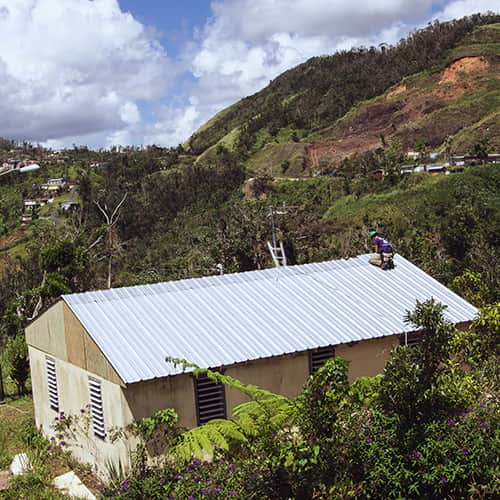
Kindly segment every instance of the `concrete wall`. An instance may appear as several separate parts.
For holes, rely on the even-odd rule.
[[[26,328],[26,338],[27,344],[35,348],[59,359],[71,363],[100,377],[118,384],[124,385],[116,372],[91,337],[86,331],[70,309],[63,301],[59,301],[40,316]]]
[[[171,408],[175,408],[179,416],[179,425],[190,428],[197,425],[196,410],[194,391],[194,384],[192,375],[188,374],[181,374],[173,377],[168,377],[135,383],[128,386],[123,391],[125,402],[129,409],[131,415],[137,420],[145,417],[150,416],[160,409]]]
[[[113,427],[124,427],[131,422],[133,418],[124,399],[122,389],[119,385],[95,376],[83,369],[65,361],[55,358],[59,405],[59,411],[63,411],[67,415],[79,415],[80,429],[76,438],[64,437],[75,456],[80,460],[97,466],[101,472],[105,472],[107,460],[112,460],[117,464],[119,459],[124,464],[128,464],[129,454],[129,448],[135,444],[121,442],[111,443],[108,436],[103,440],[93,435],[92,426],[88,427],[90,421],[84,415],[88,414],[89,395],[88,380],[89,375],[100,380],[101,386],[105,427],[107,431]],[[46,369],[46,353],[30,346],[29,350],[35,417],[36,424],[48,437],[55,436],[55,431],[53,427],[56,418],[61,416],[50,408],[49,402]]]
[[[399,335],[391,336],[339,345],[335,347],[335,354],[349,361],[349,367],[348,378],[350,382],[361,376],[373,376],[382,373],[389,356],[391,348],[395,345],[399,345]]]
[[[27,344],[35,347],[60,359],[67,360],[65,332],[64,331],[64,303],[59,301],[40,316],[26,328],[26,340]]]
[[[275,393],[283,395],[290,398],[294,398],[300,393],[303,386],[309,375],[309,356],[307,352],[301,352],[288,355],[251,361],[241,364],[232,366],[226,369],[224,373],[239,380],[243,383],[256,385]],[[238,405],[251,399],[239,391],[226,388],[226,405],[228,415],[231,415],[231,409]]]

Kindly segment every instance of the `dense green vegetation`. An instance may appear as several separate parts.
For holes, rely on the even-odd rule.
[[[478,15],[447,23],[436,22],[402,40],[395,47],[383,44],[379,47],[361,48],[338,52],[334,55],[316,57],[280,75],[263,90],[238,102],[215,117],[190,138],[186,145],[188,150],[198,155],[216,144],[238,128],[238,141],[232,143],[240,158],[246,158],[260,150],[266,142],[277,141],[299,140],[314,132],[329,126],[346,113],[356,104],[378,95],[407,76],[426,70],[441,69],[458,55],[451,50],[465,38],[469,46],[499,40],[488,31],[484,33],[480,31],[466,38],[473,28],[500,21],[497,15]],[[284,135],[280,135],[280,130],[288,130]]]
[[[172,409],[162,410],[122,431],[134,434],[140,442],[132,454],[133,469],[125,472],[118,467],[110,468],[111,480],[103,492],[105,497],[126,499],[203,498],[333,499],[474,498],[497,498],[500,492],[499,467],[498,361],[500,328],[499,305],[484,308],[470,330],[460,332],[443,318],[443,306],[430,300],[416,305],[415,310],[407,313],[406,321],[423,331],[421,343],[413,347],[401,346],[394,348],[383,374],[358,379],[349,386],[347,379],[347,363],[338,357],[328,361],[308,379],[300,395],[292,400],[212,371],[189,365],[197,376],[204,375],[245,393],[251,400],[238,406],[231,420],[213,420],[203,426],[186,431],[177,427],[177,416]],[[78,437],[89,415],[63,415],[53,428],[57,443],[70,436]],[[161,449],[165,460],[146,461],[153,444]],[[115,429],[112,433],[117,439],[122,432]]]

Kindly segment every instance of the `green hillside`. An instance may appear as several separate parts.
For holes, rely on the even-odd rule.
[[[498,84],[500,49],[498,24],[485,24],[499,20],[497,16],[481,16],[443,24],[437,23],[417,32],[396,46],[353,50],[312,59],[278,77],[266,88],[224,110],[209,121],[186,142],[186,148],[201,159],[212,160],[219,145],[237,153],[252,173],[294,177],[310,175],[318,170],[320,163],[335,164],[351,154],[373,150],[381,145],[380,139],[399,141],[405,149],[412,149],[419,140],[424,140],[429,147],[439,150],[446,139],[455,153],[465,153],[479,137],[491,139],[493,149],[499,148],[497,124],[492,113],[498,110],[500,99]],[[488,67],[475,71],[458,72],[454,82],[440,83],[443,73],[459,59],[471,57],[487,61]],[[394,90],[403,85],[409,90],[405,93],[394,95]]]

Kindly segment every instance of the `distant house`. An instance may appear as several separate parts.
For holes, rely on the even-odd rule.
[[[488,154],[486,158],[473,155],[456,155],[450,157],[450,164],[457,166],[469,165],[473,165],[485,162],[486,163],[500,163],[500,154],[494,153],[496,154]]]
[[[230,416],[235,405],[247,400],[243,394],[216,384],[205,378],[196,379],[177,365],[165,362],[167,357],[181,358],[205,368],[217,369],[246,383],[254,384],[289,397],[297,396],[308,377],[329,358],[339,355],[349,361],[349,380],[382,372],[391,348],[412,336],[414,329],[403,320],[406,311],[414,308],[416,300],[425,300],[431,297],[448,306],[444,315],[455,324],[465,325],[475,317],[478,310],[401,256],[395,256],[396,269],[384,272],[368,263],[368,254],[356,258],[226,275],[67,295],[31,323],[25,331],[29,352],[36,424],[51,436],[51,425],[60,411],[76,414],[90,403],[93,438],[83,446],[75,446],[73,451],[81,459],[103,469],[106,460],[127,461],[127,443],[112,444],[107,434],[110,427],[122,427],[166,407],[176,408],[183,426],[192,427],[214,418]]]
[[[414,172],[417,165],[415,164],[406,164],[400,166],[400,172],[401,174],[412,173]]]
[[[406,157],[410,159],[416,160],[420,158],[422,153],[413,151],[409,151],[406,153]]]
[[[70,201],[68,202],[61,203],[60,208],[63,211],[70,211],[75,209],[79,207],[79,202]]]
[[[447,172],[447,168],[450,164],[446,162],[439,162],[441,163],[417,164],[406,164],[400,166],[400,173],[404,174],[416,172],[427,172],[435,175]]]
[[[26,199],[23,203],[24,208],[23,213],[21,217],[21,223],[26,224],[32,221],[35,213],[38,208],[45,205],[47,201],[45,200],[36,200]]]
[[[446,173],[449,163],[445,162],[441,162],[443,163],[435,163],[426,165],[426,171],[430,173],[435,175],[439,174]]]
[[[40,188],[43,190],[52,191],[59,191],[63,188],[67,186],[69,186],[70,180],[67,178],[53,178],[55,179],[50,179],[45,182],[46,183],[41,184]]]

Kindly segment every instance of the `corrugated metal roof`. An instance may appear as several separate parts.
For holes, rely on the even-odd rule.
[[[315,348],[412,331],[412,327],[403,322],[405,311],[414,309],[416,300],[422,301],[432,297],[448,306],[444,315],[454,323],[472,320],[478,310],[398,254],[395,258],[396,268],[388,272],[367,263],[370,255],[362,255],[356,258],[257,271],[68,295],[62,297],[114,367],[124,382],[129,383],[180,373],[183,368],[164,362],[167,356],[184,359],[203,367],[216,367]]]

